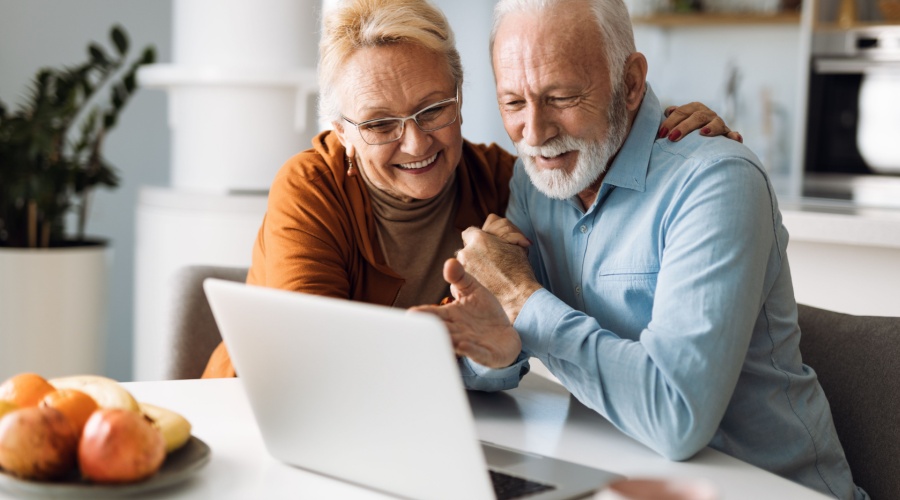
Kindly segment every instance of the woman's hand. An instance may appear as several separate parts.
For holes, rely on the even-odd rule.
[[[456,300],[444,306],[417,306],[410,310],[434,314],[443,320],[449,332],[453,346],[457,355],[466,357],[484,366],[495,368],[503,368],[512,364],[517,358],[522,349],[521,340],[497,299],[473,277],[467,273],[458,260],[450,259],[444,263],[443,278],[451,285],[451,291]]]
[[[513,224],[506,219],[492,213],[487,216],[482,228],[482,230],[487,233],[496,236],[505,242],[517,245],[524,248],[528,248],[532,242]]]
[[[717,136],[722,135],[742,143],[743,139],[740,133],[731,130],[715,112],[702,103],[694,102],[680,106],[671,106],[665,110],[666,119],[662,123],[658,132],[658,138],[668,137],[670,141],[676,142],[692,131],[700,129],[700,134],[704,136]]]

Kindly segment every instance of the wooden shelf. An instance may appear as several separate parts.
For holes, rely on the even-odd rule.
[[[895,28],[900,25],[900,21],[858,21],[848,25],[843,25],[833,22],[816,22],[814,25],[814,30],[819,31],[844,32],[848,30],[871,28],[875,28],[888,27]]]
[[[681,27],[704,26],[710,27],[721,25],[753,25],[776,24],[799,24],[801,14],[793,12],[784,12],[772,14],[728,13],[692,13],[680,14],[672,13],[658,14],[633,18],[632,22],[636,25],[652,25],[662,27]]]

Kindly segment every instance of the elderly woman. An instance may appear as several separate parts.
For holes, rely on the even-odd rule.
[[[496,145],[475,145],[461,138],[461,110],[463,73],[453,34],[444,15],[426,0],[347,0],[327,14],[321,39],[319,67],[320,115],[335,127],[314,137],[313,148],[293,156],[282,168],[272,183],[267,210],[254,247],[247,283],[403,308],[440,301],[448,295],[448,286],[442,278],[442,263],[460,247],[460,233],[469,226],[481,226],[490,213],[505,213],[514,157]],[[703,126],[704,135],[730,134],[740,138],[704,106],[697,104],[681,108],[664,122],[659,135],[674,138]],[[210,359],[203,377],[235,376],[225,345],[220,343]]]

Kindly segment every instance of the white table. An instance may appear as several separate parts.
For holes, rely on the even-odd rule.
[[[528,374],[517,389],[502,393],[469,393],[479,435],[482,439],[510,447],[556,457],[630,476],[692,478],[707,478],[720,490],[722,500],[774,498],[798,500],[827,498],[818,493],[711,449],[706,449],[687,462],[670,462],[623,434],[596,413],[580,404],[560,385],[536,374]],[[192,422],[194,435],[207,443],[212,449],[212,461],[188,481],[172,488],[147,494],[147,498],[198,499],[268,499],[291,498],[330,499],[381,499],[390,497],[333,479],[281,464],[270,457],[266,451],[239,379],[127,383],[127,387],[138,400],[164,406],[180,412]]]
[[[711,449],[706,449],[687,462],[671,462],[618,431],[602,417],[580,404],[561,386],[537,375],[527,375],[518,389],[502,393],[470,393],[479,436],[494,443],[556,457],[616,472],[628,476],[686,477],[710,479],[720,491],[724,500],[772,498],[821,499],[825,496]],[[201,381],[150,382],[126,384],[139,400],[166,406],[183,413],[194,424],[194,434],[211,446],[213,454],[212,462],[190,482],[169,491],[169,498],[387,498],[380,494],[281,464],[270,457],[266,452],[239,380],[207,380]]]

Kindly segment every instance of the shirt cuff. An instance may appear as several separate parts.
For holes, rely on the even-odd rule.
[[[519,313],[513,326],[520,336],[524,351],[531,356],[539,358],[545,363],[550,352],[553,334],[561,318],[573,310],[545,288],[541,288],[532,294],[526,301]]]
[[[508,367],[497,369],[490,368],[479,364],[465,357],[459,358],[459,366],[466,389],[490,392],[511,389],[517,387],[520,380],[531,369],[528,360],[529,356],[525,352],[521,352],[513,363]]]

